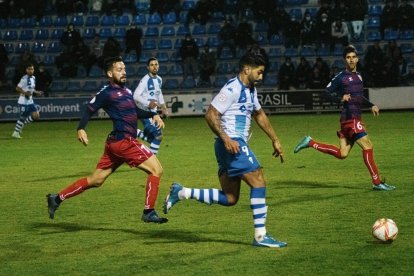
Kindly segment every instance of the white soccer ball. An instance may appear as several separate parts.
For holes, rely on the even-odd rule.
[[[372,235],[377,239],[384,242],[391,242],[397,238],[398,232],[398,228],[396,224],[392,219],[384,218],[379,218],[381,219],[376,220],[373,226],[372,227]]]

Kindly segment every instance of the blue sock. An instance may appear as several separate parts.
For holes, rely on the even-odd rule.
[[[227,198],[223,191],[216,189],[211,188],[209,189],[200,189],[188,188],[184,188],[183,190],[185,199],[186,198],[190,198],[198,200],[200,202],[205,203],[210,205],[213,204],[217,204],[225,206],[229,206]]]
[[[155,155],[157,155],[160,147],[161,141],[162,140],[154,139],[151,141],[150,148],[151,152]]]
[[[251,208],[253,212],[253,217],[255,232],[255,238],[266,235],[266,229],[265,225],[267,214],[267,209],[265,196],[266,192],[266,187],[261,187],[263,188],[252,188],[250,194]]]

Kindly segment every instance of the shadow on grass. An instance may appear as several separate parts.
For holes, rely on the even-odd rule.
[[[276,189],[295,188],[303,188],[312,189],[316,188],[321,189],[333,189],[338,188],[342,189],[359,190],[363,189],[365,187],[361,187],[356,184],[348,185],[340,185],[325,183],[306,181],[292,181],[288,182],[284,181],[285,182],[270,183],[268,184],[278,188]],[[371,187],[367,185],[368,189]]]
[[[144,240],[144,244],[179,243],[202,243],[209,242],[224,243],[246,245],[251,243],[241,242],[241,241],[207,237],[203,236],[203,233],[198,230],[197,232],[179,229],[170,229],[162,230],[153,228],[149,230],[141,229],[127,229],[98,226],[90,226],[74,223],[43,223],[40,222],[36,223],[32,223],[29,227],[33,230],[38,230],[40,235],[50,235],[64,233],[73,233],[86,231],[109,232],[119,232],[133,235],[137,235]],[[211,235],[211,232],[206,232],[205,235]],[[217,235],[221,233],[214,233]],[[225,236],[224,232],[223,236]]]
[[[67,175],[62,175],[58,177],[51,177],[35,178],[31,178],[30,181],[25,181],[28,182],[36,182],[55,181],[62,179],[73,178],[73,182],[74,181],[78,178],[85,177],[90,175],[93,173],[93,169],[92,169],[89,171],[79,172],[79,173]],[[118,170],[115,172],[114,173],[115,176],[122,173],[128,173],[134,170],[130,169],[132,170]],[[144,173],[138,170],[135,170],[139,174]],[[66,183],[69,184],[71,183]]]

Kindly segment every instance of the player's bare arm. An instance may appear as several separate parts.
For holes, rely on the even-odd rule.
[[[272,155],[275,157],[280,157],[281,162],[285,161],[284,160],[283,155],[283,150],[279,140],[275,132],[273,127],[270,122],[269,119],[263,110],[263,109],[258,110],[260,111],[255,112],[254,117],[254,118],[256,122],[259,126],[266,134],[272,141],[272,146],[273,144],[274,151]]]
[[[211,105],[210,105],[206,113],[205,117],[208,124],[210,128],[213,132],[214,133],[223,140],[226,150],[231,153],[234,154],[238,153],[240,150],[238,142],[235,141],[230,138],[224,131],[221,126],[221,114]]]
[[[85,146],[89,145],[88,144],[88,137],[86,131],[83,129],[78,129],[77,133],[78,137],[78,140]]]
[[[152,118],[153,120],[153,124],[157,126],[158,129],[164,128],[165,126],[164,122],[158,114],[156,116],[155,114]]]

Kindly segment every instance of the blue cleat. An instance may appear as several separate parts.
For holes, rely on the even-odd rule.
[[[377,185],[373,185],[373,190],[382,191],[390,191],[395,189],[397,187],[384,183],[386,182],[383,182]]]
[[[308,147],[309,147],[309,142],[313,139],[309,136],[305,136],[298,144],[295,148],[294,151],[294,153],[298,153],[299,151]]]
[[[178,194],[179,191],[183,189],[183,186],[177,183],[173,183],[170,188],[170,192],[167,196],[164,202],[163,209],[164,214],[167,214],[170,209],[179,201],[180,201]]]
[[[56,194],[48,194],[47,196],[46,194],[48,206],[48,211],[50,219],[54,219],[54,215],[56,210],[57,210],[60,205],[61,204],[56,203],[56,198],[59,196]]]
[[[167,218],[159,217],[155,210],[154,210],[147,214],[143,214],[142,217],[142,221],[148,223],[153,222],[151,223],[156,223],[160,224],[168,222],[168,220]]]
[[[288,246],[286,242],[279,241],[271,237],[271,236],[267,234],[265,235],[264,235],[262,240],[261,241],[257,241],[254,237],[253,242],[253,246],[260,247],[267,247],[280,248]]]

